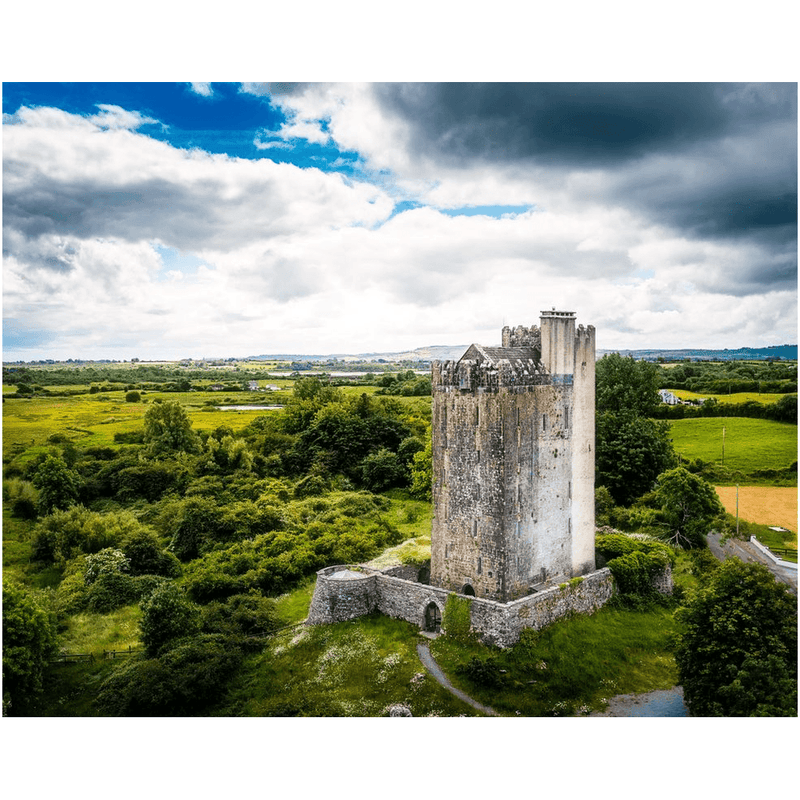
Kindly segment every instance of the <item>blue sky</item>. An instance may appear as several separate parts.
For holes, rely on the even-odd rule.
[[[496,343],[502,324],[534,324],[542,308],[575,310],[581,323],[595,325],[600,348],[741,347],[797,341],[797,85],[792,83],[82,83],[7,83],[3,84],[4,144],[4,359],[240,357],[270,352],[343,353],[394,351],[435,344]]]

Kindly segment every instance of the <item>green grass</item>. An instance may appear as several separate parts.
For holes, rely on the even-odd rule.
[[[796,534],[791,531],[774,531],[768,526],[739,519],[739,530],[737,538],[747,541],[754,535],[761,544],[769,548],[786,549],[796,549]],[[728,514],[726,516],[729,529],[735,537],[737,523],[734,515]],[[782,558],[796,562],[797,558],[796,553],[792,556],[781,555]]]
[[[140,646],[140,636],[139,621],[142,615],[138,603],[120,608],[107,614],[83,612],[72,615],[67,619],[66,628],[59,636],[59,647],[61,651],[71,653],[91,653],[102,659],[103,650],[123,650],[130,647],[135,648]]]
[[[453,684],[471,696],[502,714],[528,716],[566,716],[602,710],[613,695],[625,693],[637,693],[673,687],[679,681],[670,642],[677,629],[671,608],[660,607],[647,611],[631,611],[605,607],[591,616],[579,615],[559,622],[539,632],[525,630],[519,643],[508,650],[500,651],[473,644],[464,644],[443,636],[432,643],[431,650]],[[495,686],[478,685],[457,671],[474,657],[492,662],[497,669]]]
[[[417,655],[418,629],[411,624],[381,616],[375,616],[329,626],[313,626],[277,636],[264,652],[249,658],[232,683],[226,701],[213,711],[215,715],[258,716],[345,716],[366,717],[385,716],[389,705],[401,702],[410,708],[413,716],[472,716],[475,712],[448,692],[426,673]]]
[[[797,425],[749,418],[697,418],[670,421],[674,450],[685,459],[699,459],[713,463],[722,463],[723,427],[725,431],[724,467],[747,474],[766,469],[782,470],[797,461]]]

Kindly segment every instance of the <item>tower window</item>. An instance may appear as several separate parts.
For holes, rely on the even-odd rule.
[[[564,427],[567,428],[569,427],[569,408],[565,406],[564,413]]]
[[[547,416],[545,413],[542,417],[542,430],[545,431],[547,430],[548,420],[547,421]]]
[[[482,559],[480,556],[477,561],[477,573],[480,574],[482,573]]]

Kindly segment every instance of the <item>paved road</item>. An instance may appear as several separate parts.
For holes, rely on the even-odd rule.
[[[422,662],[425,667],[436,680],[445,688],[454,695],[475,709],[489,716],[498,716],[497,712],[490,708],[481,704],[453,686],[449,681],[431,654],[428,645],[420,642],[417,646],[417,651]]]
[[[730,539],[723,543],[720,534],[709,534],[707,538],[710,551],[720,560],[735,557],[747,563],[759,563],[767,567],[777,579],[787,585],[792,593],[797,595],[798,581],[798,571],[777,565],[749,542],[734,539]]]

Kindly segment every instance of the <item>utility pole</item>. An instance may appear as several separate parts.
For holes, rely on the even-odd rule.
[[[725,448],[725,437],[726,431],[725,426],[723,426],[722,437],[722,463],[724,466]]]

